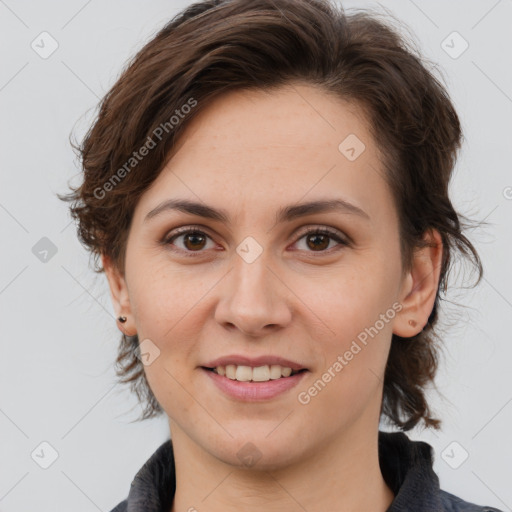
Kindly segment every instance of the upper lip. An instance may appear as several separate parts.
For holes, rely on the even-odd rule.
[[[242,355],[237,355],[233,354],[233,355],[224,356],[211,361],[203,365],[208,368],[214,368],[219,366],[234,365],[240,365],[253,367],[257,367],[267,365],[279,365],[283,367],[288,367],[294,370],[308,369],[306,367],[296,362],[291,361],[285,358],[273,355],[264,355],[257,357],[250,357]]]

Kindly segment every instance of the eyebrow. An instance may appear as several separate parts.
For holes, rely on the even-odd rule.
[[[362,209],[342,199],[327,199],[325,200],[317,200],[310,202],[290,205],[280,208],[276,215],[276,223],[289,222],[297,218],[318,213],[333,212],[353,214],[370,221],[370,216]],[[188,200],[180,199],[170,199],[161,203],[149,212],[144,219],[144,223],[166,211],[179,211],[193,215],[222,222],[227,224],[229,221],[229,215],[227,211],[222,209],[216,209],[207,205]]]

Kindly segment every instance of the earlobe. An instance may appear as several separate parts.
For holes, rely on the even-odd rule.
[[[429,245],[415,250],[411,269],[404,278],[401,289],[400,301],[402,308],[395,318],[393,333],[404,338],[415,336],[424,328],[433,309],[437,293],[441,269],[443,248],[441,236],[437,230],[428,230],[423,238]]]
[[[134,336],[137,332],[134,323],[134,318],[132,313],[128,290],[125,279],[108,256],[102,255],[101,259],[110,290],[110,294],[116,316],[118,328],[127,336]]]

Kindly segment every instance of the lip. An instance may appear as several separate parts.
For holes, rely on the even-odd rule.
[[[264,355],[256,357],[251,357],[233,354],[215,359],[203,365],[203,367],[214,368],[219,366],[234,365],[242,365],[252,367],[257,367],[267,365],[279,365],[283,367],[288,367],[294,370],[308,369],[308,368],[296,362],[274,355]]]
[[[287,377],[261,382],[245,381],[245,382],[233,380],[205,368],[201,366],[201,371],[205,373],[223,393],[233,398],[248,402],[255,402],[269,400],[282,394],[296,386],[308,372],[307,370]]]

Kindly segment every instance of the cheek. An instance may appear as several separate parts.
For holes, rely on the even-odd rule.
[[[182,271],[172,271],[168,262],[158,258],[140,259],[140,264],[132,267],[132,276],[130,290],[130,300],[136,319],[138,330],[146,337],[154,337],[162,341],[172,334],[172,330],[180,328],[188,323],[188,315],[193,312],[194,308],[199,302],[201,297],[204,293],[200,280],[196,278],[190,279],[190,272]],[[132,262],[137,265],[137,259]]]
[[[382,261],[375,260],[368,265],[351,267],[350,272],[340,272],[340,278],[326,286],[323,293],[319,294],[314,303],[315,309],[329,327],[319,341],[323,351],[322,366],[312,380],[308,384],[310,388],[302,389],[311,400],[312,410],[317,410],[317,414],[325,414],[324,410],[333,410],[333,417],[346,414],[351,418],[356,417],[364,411],[370,401],[379,401],[377,393],[380,389],[389,352],[392,333],[392,323],[397,310],[393,306],[395,285],[394,280],[395,270],[386,267]]]
[[[378,393],[381,387],[390,346],[392,331],[392,321],[396,312],[389,300],[389,294],[377,286],[374,280],[361,279],[357,287],[346,286],[326,296],[324,303],[316,303],[319,311],[324,312],[326,321],[334,334],[326,332],[318,341],[322,351],[322,364],[308,384],[300,389],[305,400],[310,400],[311,413],[325,416],[325,411],[330,410],[328,421],[351,421],[363,414],[369,404],[380,400]]]
[[[395,299],[394,293],[396,286],[392,277],[394,273],[377,261],[367,262],[363,265],[355,266],[338,271],[336,276],[331,276],[320,286],[321,280],[314,280],[316,293],[309,295],[308,303],[312,305],[315,312],[329,328],[325,333],[329,333],[333,341],[328,345],[341,350],[345,345],[369,328],[377,323],[377,328],[387,336],[391,330],[390,319],[395,311],[389,311]],[[304,289],[313,288],[310,282],[304,281]],[[379,319],[387,313],[388,322],[382,323]]]

